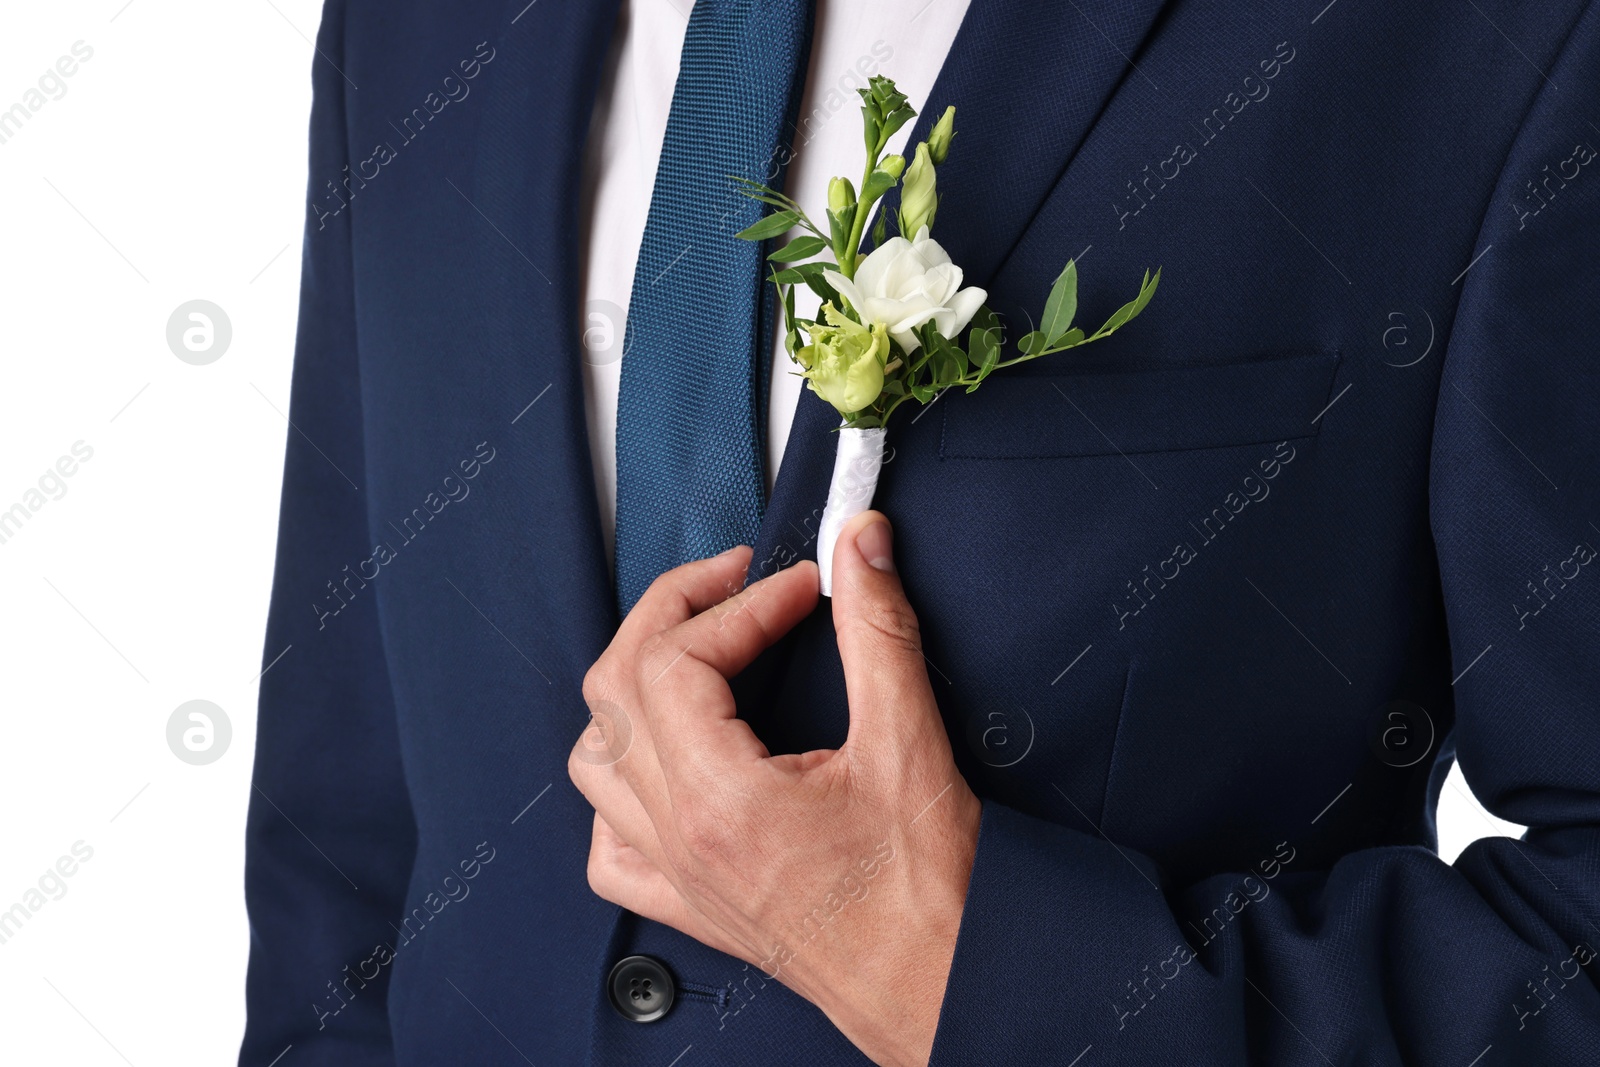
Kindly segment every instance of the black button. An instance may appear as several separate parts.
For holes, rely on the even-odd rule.
[[[661,962],[649,956],[635,955],[620,960],[613,967],[608,978],[608,990],[612,1005],[624,1017],[635,1022],[646,1023],[658,1020],[667,1014],[675,1001],[675,985],[670,974]]]

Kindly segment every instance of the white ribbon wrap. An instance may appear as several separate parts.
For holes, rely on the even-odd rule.
[[[844,526],[853,518],[871,507],[881,471],[886,431],[882,428],[862,429],[844,427],[839,430],[836,457],[827,501],[821,518],[818,539],[818,561],[820,572],[820,591],[823,596],[831,596],[831,574],[835,545]]]

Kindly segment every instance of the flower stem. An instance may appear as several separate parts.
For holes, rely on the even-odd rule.
[[[859,255],[859,249],[865,226],[865,222],[876,199],[858,202],[846,248],[841,251],[841,273],[853,281]],[[861,191],[865,193],[872,174],[876,170],[883,150],[887,143],[887,137],[880,136],[868,158],[861,184]]]

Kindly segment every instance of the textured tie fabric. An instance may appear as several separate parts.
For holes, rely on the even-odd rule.
[[[769,319],[773,306],[765,280],[763,245],[733,237],[763,215],[764,206],[739,194],[731,174],[777,185],[786,158],[810,46],[813,0],[696,0],[691,15],[630,299],[618,400],[616,560],[618,602],[625,615],[653,580],[667,569],[755,540],[764,506],[763,438]]]

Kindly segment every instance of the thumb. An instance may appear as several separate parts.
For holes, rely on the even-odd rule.
[[[904,756],[921,747],[916,741],[947,742],[922,651],[919,625],[894,566],[892,529],[885,515],[869,510],[851,520],[841,532],[833,557],[833,617],[846,683],[850,714],[849,742],[876,748],[888,742]]]

